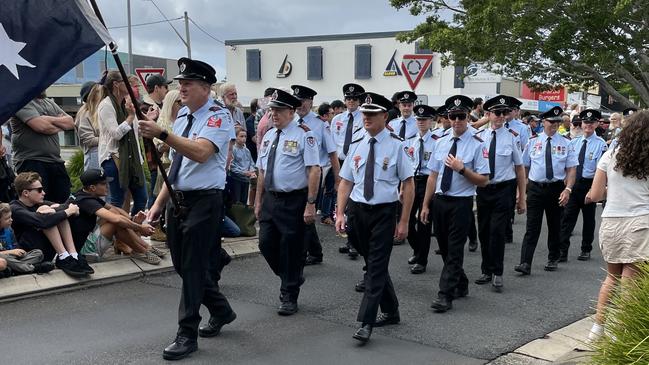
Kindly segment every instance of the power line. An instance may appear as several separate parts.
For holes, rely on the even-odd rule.
[[[177,35],[183,42],[185,44],[187,44],[187,42],[180,34],[170,21],[158,6],[155,2],[154,0],[149,0],[155,7],[160,13],[163,17],[169,24]]]
[[[131,27],[145,26],[148,25],[163,23],[170,21],[180,20],[184,18],[182,17],[177,17],[179,18],[175,18],[167,20],[162,20],[149,22],[136,24],[132,24]],[[119,29],[128,28],[128,24],[124,26],[117,26],[109,27],[106,29]]]
[[[203,33],[209,37],[222,44],[226,44],[221,40],[212,35],[205,30],[200,26],[190,17],[189,18],[189,19],[191,22],[193,24]]]

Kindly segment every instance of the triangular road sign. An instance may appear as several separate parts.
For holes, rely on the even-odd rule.
[[[401,66],[403,72],[412,90],[415,91],[418,84],[428,68],[431,66],[433,55],[431,54],[405,54],[403,58]]]
[[[164,76],[165,69],[163,68],[135,68],[135,72],[144,87],[146,87],[146,81],[149,76],[154,74],[158,74],[162,76]]]

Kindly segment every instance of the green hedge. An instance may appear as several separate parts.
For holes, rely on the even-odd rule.
[[[74,153],[66,165],[66,167],[71,183],[71,192],[76,192],[82,188],[82,186],[79,178],[84,170],[84,156],[83,151],[79,150]]]

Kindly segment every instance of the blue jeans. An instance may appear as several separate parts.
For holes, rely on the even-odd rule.
[[[114,206],[121,208],[124,203],[125,191],[120,185],[119,180],[119,175],[117,167],[112,159],[110,159],[102,162],[102,167],[107,177],[113,178],[109,183],[109,188],[110,192],[109,203]],[[142,187],[128,186],[131,193],[133,203],[131,211],[131,215],[135,215],[136,213],[145,209],[147,200],[147,193],[146,186],[140,186]]]
[[[221,232],[223,237],[238,237],[242,234],[241,233],[240,229],[233,220],[226,216],[224,216],[224,221],[223,223]]]
[[[98,161],[98,148],[96,147],[91,147],[84,155],[84,171],[90,169],[99,169],[100,167]]]
[[[158,171],[157,167],[150,171],[150,191],[151,193],[148,199],[147,205],[147,209],[151,208],[155,201],[157,197],[154,193],[155,188],[157,180]]]

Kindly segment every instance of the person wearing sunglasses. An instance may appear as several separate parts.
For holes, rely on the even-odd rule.
[[[526,232],[522,243],[520,264],[513,269],[524,276],[531,274],[531,266],[535,251],[541,231],[544,212],[547,218],[548,232],[547,245],[551,252],[560,240],[560,234],[561,214],[569,199],[575,182],[576,168],[579,164],[577,154],[571,147],[569,137],[560,135],[557,131],[562,120],[563,109],[557,106],[539,115],[543,121],[544,132],[533,138],[529,142],[523,153],[523,162],[527,169],[529,181],[527,195],[527,215]],[[556,271],[558,256],[548,256],[548,261],[544,268],[547,271]]]
[[[366,266],[366,272],[364,276],[365,290],[357,318],[362,326],[353,334],[353,338],[363,343],[368,342],[374,327],[399,324],[400,320],[397,297],[388,271],[390,256],[393,246],[393,239],[405,239],[408,233],[408,222],[414,197],[413,168],[404,148],[406,146],[402,139],[386,128],[387,116],[392,103],[382,95],[369,92],[360,97],[364,102],[361,108],[366,135],[353,142],[340,173],[341,180],[338,193],[338,202],[336,218],[336,228],[338,232],[348,231],[350,241],[363,256]],[[399,185],[401,185],[402,205],[402,214],[397,224],[396,218],[399,201]],[[381,313],[376,317],[380,308]]]
[[[431,171],[426,185],[426,191],[419,220],[426,224],[432,219],[444,264],[440,279],[438,296],[431,306],[436,312],[441,313],[450,310],[454,299],[468,295],[468,279],[463,269],[464,249],[473,214],[473,201],[477,186],[485,186],[488,182],[489,169],[488,158],[483,153],[483,140],[468,129],[469,114],[474,102],[464,95],[455,95],[446,100],[445,105],[453,131],[437,141],[433,156],[428,162],[428,167]],[[430,202],[435,198],[435,208],[431,213]]]
[[[516,132],[511,129],[504,128],[504,122],[511,111],[510,98],[501,95],[485,101],[484,107],[490,122],[489,127],[480,131],[477,135],[484,139],[483,155],[487,155],[490,169],[489,184],[484,187],[478,187],[476,200],[477,206],[478,226],[482,258],[481,269],[482,275],[474,282],[479,285],[491,283],[494,290],[500,292],[503,286],[503,266],[505,246],[505,232],[507,225],[511,223],[509,212],[515,208],[519,214],[523,214],[526,208],[525,195],[525,187],[526,179],[522,159],[522,153],[519,147],[520,141]],[[515,200],[517,189],[519,195]]]
[[[360,95],[365,92],[364,88],[358,84],[348,83],[343,86],[344,102],[347,109],[333,118],[330,126],[334,142],[337,147],[336,153],[341,167],[349,151],[351,142],[363,136],[365,132],[363,125],[362,115],[359,109],[360,101]],[[351,260],[357,260],[358,253],[348,240],[343,246],[339,247],[339,252],[347,255]]]
[[[585,203],[585,198],[592,185],[598,162],[608,147],[605,140],[595,134],[595,129],[601,116],[599,110],[587,109],[578,114],[584,134],[570,141],[571,150],[577,153],[579,165],[576,169],[576,178],[574,187],[564,211],[561,222],[560,241],[554,242],[550,254],[550,260],[558,259],[558,262],[567,262],[571,236],[581,210],[583,223],[581,251],[577,259],[581,261],[586,261],[590,259],[594,237],[596,221],[595,217],[596,211],[596,203]]]

